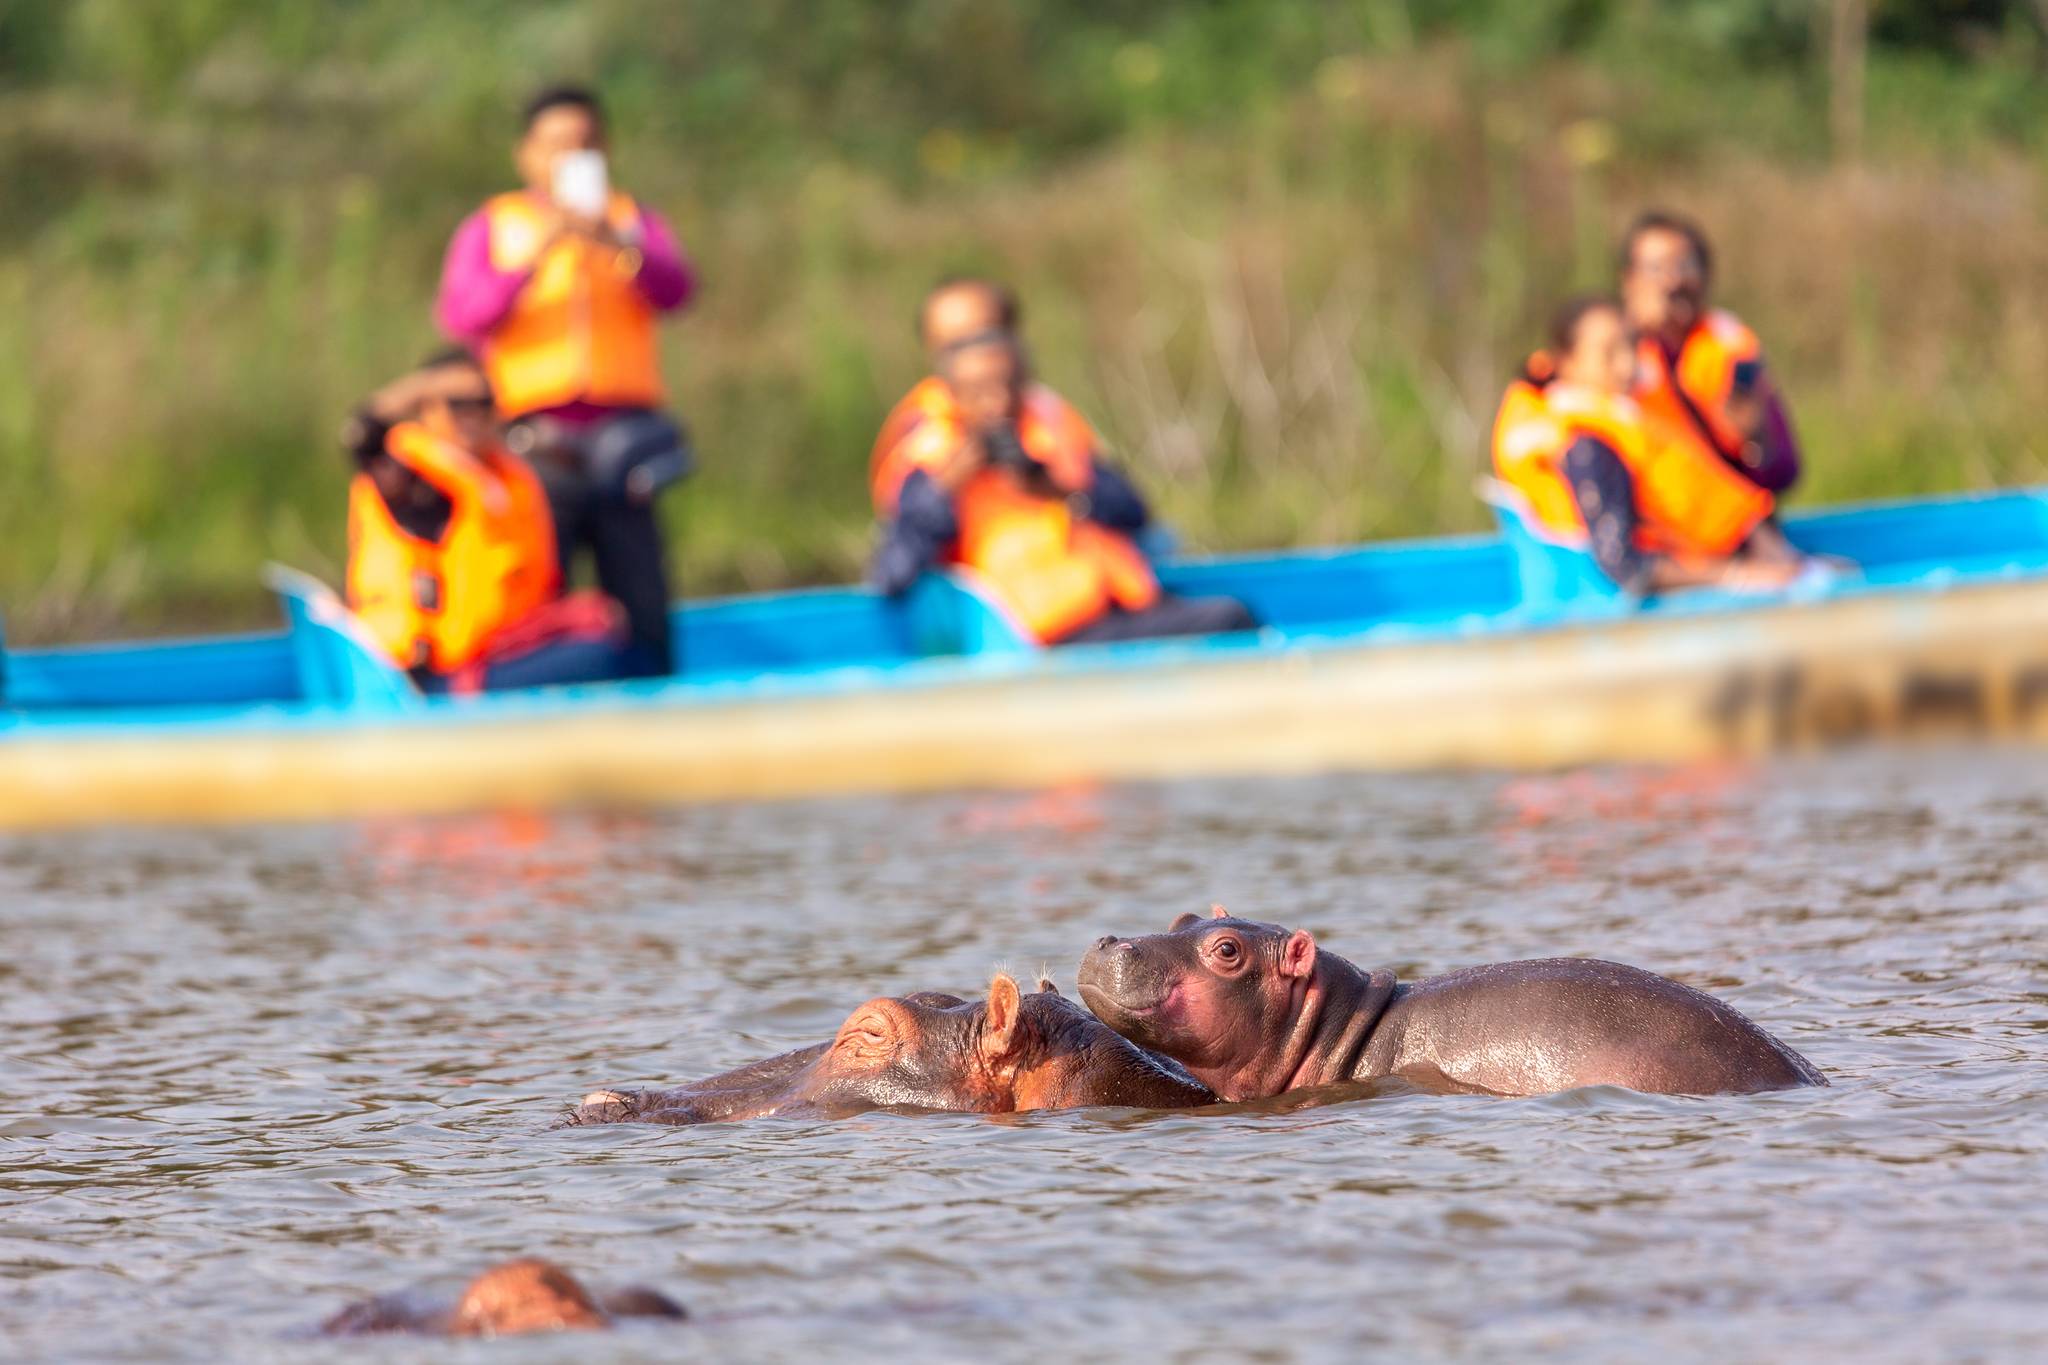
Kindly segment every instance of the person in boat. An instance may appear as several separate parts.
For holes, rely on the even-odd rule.
[[[599,680],[629,674],[632,666],[619,607],[589,591],[563,598],[553,525],[544,491],[532,469],[501,445],[490,384],[478,362],[466,351],[450,350],[372,395],[349,419],[343,441],[358,466],[348,497],[347,601],[384,652],[427,692],[459,692]]]
[[[565,580],[583,546],[591,548],[598,585],[625,608],[634,647],[628,661],[634,674],[663,675],[674,666],[669,573],[654,496],[690,471],[689,444],[681,428],[665,414],[656,332],[659,315],[682,309],[694,292],[696,275],[661,215],[609,185],[606,116],[595,94],[567,85],[542,91],[528,103],[514,159],[523,188],[493,197],[459,226],[448,249],[435,307],[436,322],[449,337],[471,348],[486,366],[510,447],[530,457],[543,480],[553,513]]]
[[[1691,426],[1664,421],[1630,395],[1635,356],[1620,302],[1606,297],[1586,297],[1567,304],[1553,322],[1549,351],[1538,353],[1508,389],[1496,421],[1492,445],[1496,476],[1518,495],[1522,511],[1539,534],[1588,551],[1606,576],[1630,594],[1643,595],[1692,586],[1764,592],[1785,586],[1801,573],[1806,561],[1771,520],[1773,496],[1728,466]]]
[[[1250,629],[1257,623],[1244,604],[1229,598],[1181,598],[1165,593],[1129,530],[1099,516],[1087,490],[1096,447],[1093,431],[1069,408],[1034,404],[1027,358],[1015,334],[999,327],[952,341],[938,356],[939,391],[877,461],[904,470],[893,499],[877,499],[890,510],[871,574],[879,588],[894,595],[908,589],[925,570],[953,562],[971,571],[1026,634],[1043,644],[1093,643]]]
[[[1627,321],[1636,338],[1635,399],[1662,421],[1689,426],[1731,468],[1762,489],[1780,495],[1794,484],[1800,471],[1800,452],[1782,394],[1766,370],[1758,337],[1731,313],[1710,306],[1713,256],[1705,234],[1687,218],[1660,211],[1641,215],[1625,234],[1620,253],[1620,288]]]
[[[887,415],[870,455],[870,487],[877,516],[886,522],[894,517],[902,487],[919,456],[931,453],[933,446],[908,438],[921,423],[957,421],[952,394],[938,373],[943,357],[959,342],[997,332],[1020,338],[1021,307],[1013,289],[982,277],[954,276],[942,280],[928,292],[918,311],[917,328],[930,371]],[[1085,419],[1055,391],[1035,379],[1027,384],[1022,400],[1024,411],[1049,428],[1089,433],[1085,442],[1076,444],[1072,457],[1047,472],[1062,491],[1085,498],[1093,522],[1141,538],[1152,525],[1150,510],[1141,494],[1117,466],[1105,459]]]

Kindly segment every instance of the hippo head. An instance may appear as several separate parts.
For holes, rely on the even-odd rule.
[[[522,1258],[491,1267],[469,1284],[446,1322],[450,1336],[501,1336],[543,1331],[603,1329],[618,1318],[639,1316],[678,1319],[688,1316],[682,1307],[656,1291],[639,1287],[625,1288],[597,1299],[564,1268],[541,1258]]]
[[[999,972],[982,1000],[971,1001],[935,992],[872,999],[851,1012],[833,1039],[664,1092],[593,1091],[570,1119],[571,1123],[659,1122],[688,1124],[781,1115],[843,1115],[889,1106],[986,1113],[1106,1105],[1164,1108],[1211,1104],[1215,1097],[1172,1062],[1142,1051],[1041,980],[1038,992],[1024,995],[1013,977]]]
[[[808,1100],[826,1111],[896,1105],[967,1112],[1005,1112],[1090,1106],[1185,1107],[1212,1102],[1213,1097],[1178,1068],[1133,1046],[1041,980],[1039,991],[1024,995],[1013,977],[998,972],[983,1001],[946,1005],[917,997],[873,999],[852,1012],[814,1069]]]
[[[1317,947],[1309,932],[1234,917],[1218,905],[1207,920],[1190,912],[1177,917],[1167,933],[1131,938],[1107,936],[1097,940],[1083,957],[1077,977],[1080,997],[1094,1015],[1124,1037],[1184,1064],[1193,1075],[1229,1097],[1221,1081],[1237,1073],[1247,1059],[1288,1036],[1316,967]]]

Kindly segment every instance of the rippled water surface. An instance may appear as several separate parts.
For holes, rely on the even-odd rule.
[[[433,1342],[290,1340],[347,1299],[415,1284],[450,1288],[494,1257],[545,1252],[598,1282],[647,1281],[687,1301],[698,1323],[574,1343],[573,1359],[1338,1359],[2041,1359],[2048,1312],[2048,757],[1961,753],[1656,773],[1259,782],[705,809],[650,816],[494,817],[426,823],[5,838],[0,862],[0,1358],[393,1359],[449,1355]],[[1833,1089],[1703,1101],[1598,1090],[1528,1101],[1397,1093],[1301,1112],[1063,1113],[1007,1118],[906,1114],[681,1128],[556,1128],[560,1108],[593,1084],[679,1081],[827,1035],[862,998],[928,987],[974,992],[997,963],[1070,982],[1081,949],[1101,932],[1143,932],[1210,901],[1313,929],[1328,950],[1411,976],[1512,957],[1597,953],[1666,972],[1729,998],[1825,1068]],[[529,1339],[463,1345],[462,1359],[564,1359],[565,1342]]]

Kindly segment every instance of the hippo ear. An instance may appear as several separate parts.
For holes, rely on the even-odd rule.
[[[987,999],[981,1046],[985,1056],[991,1059],[1001,1058],[1012,1052],[1017,1042],[1021,1007],[1021,993],[1016,981],[1007,972],[999,972],[992,978]]]
[[[1306,978],[1313,972],[1317,949],[1312,935],[1307,930],[1295,930],[1282,947],[1280,954],[1280,971],[1283,976],[1295,978]]]
[[[1225,906],[1220,903],[1212,903],[1210,908],[1211,912],[1211,918],[1226,918],[1230,917],[1230,912]]]
[[[1200,922],[1200,917],[1192,912],[1183,912],[1172,921],[1168,932],[1178,932],[1192,925]]]

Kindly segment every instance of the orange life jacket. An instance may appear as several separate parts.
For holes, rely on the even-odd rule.
[[[1637,546],[1646,551],[1690,559],[1724,558],[1735,551],[1774,507],[1772,496],[1733,471],[1689,427],[1660,422],[1631,399],[1558,382],[1540,386],[1518,378],[1505,394],[1493,433],[1495,474],[1522,495],[1542,529],[1563,543],[1583,545],[1589,532],[1562,465],[1568,448],[1581,436],[1594,436],[1614,450],[1631,475],[1638,517]]]
[[[1095,620],[1114,604],[1136,612],[1156,604],[1161,591],[1147,559],[1127,535],[1074,516],[1064,500],[1027,491],[1007,472],[984,469],[968,480],[954,498],[960,529],[957,552],[959,562],[974,572],[1038,642],[1052,643]]]
[[[916,385],[887,415],[870,455],[870,491],[878,516],[891,517],[903,482],[914,469],[937,470],[961,438],[962,424],[951,392],[940,378],[928,377]],[[1094,458],[1100,442],[1085,418],[1053,390],[1034,383],[1026,389],[1023,400],[1023,433],[1027,450],[1047,468],[1055,485],[1068,492],[1085,491],[1092,484]],[[1042,428],[1045,434],[1033,445],[1032,428]]]
[[[1098,618],[1113,605],[1139,611],[1156,603],[1161,591],[1148,561],[1127,535],[1074,516],[1064,500],[1023,488],[1012,474],[985,467],[954,494],[959,533],[952,558],[975,574],[1036,641],[1052,643]],[[916,386],[887,418],[871,459],[871,487],[879,515],[892,516],[903,481],[916,469],[936,470],[961,441],[965,427],[945,383],[930,377]],[[1051,390],[1033,384],[1025,394],[1017,433],[1027,453],[1048,470],[1057,488],[1080,492],[1091,485],[1098,440],[1085,418]]]
[[[414,423],[394,427],[385,441],[389,455],[451,500],[451,515],[438,541],[426,541],[401,528],[368,474],[359,474],[351,485],[349,502],[347,594],[350,605],[399,666],[452,674],[478,658],[494,636],[558,594],[559,574],[553,526],[541,483],[518,458],[496,449],[481,457],[438,439]]]
[[[507,314],[491,332],[482,354],[502,417],[510,418],[578,401],[616,407],[657,407],[664,399],[655,338],[656,314],[625,267],[628,258],[615,248],[567,236],[541,254],[545,233],[543,207],[530,194],[515,192],[496,196],[486,204],[491,262],[501,272],[533,271]],[[639,229],[640,212],[629,197],[612,194],[605,218],[616,231],[629,234]]]
[[[1661,343],[1648,335],[1638,340],[1635,399],[1660,422],[1693,428],[1728,461],[1738,461],[1748,436],[1731,422],[1725,409],[1734,386],[1735,367],[1741,362],[1759,360],[1762,348],[1754,333],[1731,314],[1712,309],[1690,330],[1674,362],[1668,361]]]

